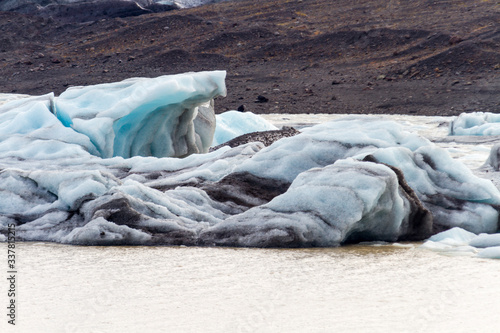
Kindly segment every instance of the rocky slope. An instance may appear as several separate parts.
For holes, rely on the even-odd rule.
[[[57,19],[10,12],[0,12],[0,91],[34,94],[59,93],[71,85],[84,85],[115,81],[134,76],[150,77],[189,71],[227,69],[228,97],[216,101],[217,111],[240,108],[258,113],[395,113],[429,115],[451,115],[469,111],[500,111],[500,5],[495,1],[433,1],[421,0],[409,2],[378,0],[340,1],[314,0],[306,1],[264,0],[259,2],[242,0],[226,2],[195,8],[121,18],[108,17],[85,23],[68,23]]]

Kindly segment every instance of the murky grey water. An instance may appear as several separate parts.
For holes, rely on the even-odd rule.
[[[66,332],[70,333],[109,332],[407,332],[497,332],[500,325],[498,313],[500,306],[500,261],[467,257],[449,257],[410,246],[406,248],[391,246],[353,246],[329,249],[250,249],[163,247],[80,247],[41,243],[18,243],[16,251],[18,265],[17,326],[7,325],[7,282],[2,278],[0,297],[1,309],[0,332]],[[448,118],[389,116],[407,128],[431,139],[445,137]],[[471,168],[478,168],[486,159],[491,145],[445,142],[437,143]],[[268,119],[277,125],[322,122],[339,116],[321,115],[267,115]],[[0,243],[0,250],[6,260],[2,270],[6,276],[7,243]]]
[[[391,246],[353,246],[325,249],[253,249],[174,247],[81,247],[42,243],[17,243],[18,275],[18,322],[15,328],[9,327],[4,313],[0,328],[4,332],[41,332],[331,332],[493,332],[499,329],[500,261],[465,257],[450,257],[419,249],[412,245],[406,248]],[[6,304],[6,291],[3,287],[1,300]],[[6,244],[2,243],[0,247],[6,254]]]

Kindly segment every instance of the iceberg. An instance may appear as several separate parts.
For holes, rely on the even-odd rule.
[[[485,166],[489,166],[493,168],[496,172],[500,170],[500,143],[496,143],[491,147],[489,156],[485,163]]]
[[[495,246],[497,247],[489,247],[482,250],[477,254],[477,257],[491,259],[500,259],[500,246]]]
[[[153,78],[136,78],[114,83],[83,87],[71,87],[56,98],[53,94],[14,100],[0,106],[0,156],[14,156],[25,159],[36,154],[46,159],[73,156],[83,156],[88,153],[101,158],[143,156],[165,157],[170,156],[186,156],[190,154],[207,152],[212,142],[215,130],[215,117],[213,99],[217,96],[225,96],[225,71],[214,71],[164,76]]]
[[[414,190],[424,206],[432,212],[434,232],[439,232],[453,227],[458,226],[475,233],[486,232],[490,233],[498,231],[498,211],[494,206],[500,204],[499,190],[488,180],[477,177],[466,167],[461,163],[451,158],[447,152],[435,146],[422,146],[414,151],[401,147],[394,147],[377,150],[371,154],[371,159],[379,162],[388,164],[401,169],[409,186]]]
[[[115,156],[129,157],[134,156],[154,156],[158,157],[181,156],[208,151],[215,131],[213,101],[216,96],[225,96],[225,71],[215,71],[164,76],[152,79],[140,78],[129,79],[122,82],[83,87],[72,87],[61,94],[56,100],[54,113],[63,124],[89,137],[101,157],[108,158]],[[204,120],[195,121],[198,115]]]
[[[500,114],[485,112],[475,112],[471,113],[462,113],[450,123],[449,131],[449,135],[466,136],[489,136],[500,135]]]
[[[469,243],[469,245],[479,248],[496,247],[500,247],[500,234],[486,234],[482,233],[472,239]]]
[[[8,224],[14,223],[19,241],[44,241],[84,245],[180,245],[281,247],[337,246],[353,242],[423,240],[438,232],[458,226],[476,234],[497,232],[500,193],[489,181],[476,177],[463,165],[427,139],[406,131],[401,125],[391,121],[350,117],[306,128],[296,135],[280,139],[266,147],[262,142],[249,142],[233,147],[226,146],[207,152],[214,136],[215,120],[212,98],[225,94],[224,71],[183,74],[153,79],[135,79],[104,85],[70,88],[60,96],[48,95],[12,100],[0,107],[0,236],[4,241]],[[254,129],[254,120],[241,115],[228,122],[228,128]]]
[[[458,227],[455,227],[451,229],[432,236],[426,242],[420,246],[420,248],[450,255],[469,255],[481,258],[500,259],[500,234],[481,234],[477,235]]]
[[[343,159],[323,168],[313,168],[298,175],[285,193],[276,197],[268,203],[251,209],[242,214],[236,215],[202,232],[201,237],[205,244],[216,245],[272,247],[336,246],[346,243],[377,240],[390,241],[416,239],[422,239],[431,232],[431,219],[425,209],[417,213],[413,206],[412,199],[399,184],[397,174],[390,168],[381,164],[357,161],[353,159]]]

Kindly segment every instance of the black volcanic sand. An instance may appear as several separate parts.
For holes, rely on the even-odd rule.
[[[54,91],[57,95],[71,85],[86,85],[116,81],[135,76],[151,77],[190,71],[224,69],[228,71],[227,83],[228,97],[216,99],[217,112],[240,108],[258,113],[365,113],[439,115],[453,115],[470,111],[500,112],[500,5],[498,1],[470,0],[465,1],[327,0],[288,1],[282,0],[245,0],[132,17],[103,19],[93,22],[65,24],[60,20],[0,11],[0,92],[11,93],[42,94]]]

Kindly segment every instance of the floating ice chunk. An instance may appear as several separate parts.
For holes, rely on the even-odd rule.
[[[397,176],[392,169],[381,164],[348,160],[342,160],[323,168],[314,168],[300,174],[285,193],[276,197],[269,203],[249,210],[226,220],[203,233],[199,236],[209,244],[245,246],[336,246],[346,242],[381,240],[390,241],[415,236],[415,233],[430,234],[430,220],[416,222],[411,219],[411,204],[407,196],[401,194]],[[420,224],[416,231],[414,224]]]
[[[456,227],[451,229],[441,232],[429,238],[426,242],[422,244],[419,248],[433,251],[438,252],[442,252],[446,253],[450,255],[462,255],[473,254],[478,252],[476,248],[469,245],[470,240],[476,237],[476,234],[470,232],[458,227]]]
[[[495,171],[499,171],[500,169],[500,144],[497,143],[491,148],[489,156],[485,164],[491,166]]]
[[[500,135],[500,114],[479,112],[475,112],[471,113],[462,113],[450,123],[449,135],[487,136],[496,135]]]
[[[460,228],[457,227],[437,234],[429,238],[420,248],[438,252],[443,252],[450,255],[472,254],[477,253],[477,257],[500,259],[500,234],[484,234],[476,235]],[[478,250],[478,248],[483,248],[482,250]]]
[[[251,112],[228,111],[216,116],[217,120],[215,134],[212,146],[216,146],[226,142],[238,136],[252,132],[274,130],[279,129],[263,118]]]
[[[483,258],[496,259],[500,259],[500,246],[495,246],[493,247],[489,247],[482,250],[477,254],[478,257]]]
[[[432,241],[428,240],[424,242],[419,248],[425,249],[438,252],[445,251],[449,251],[453,249],[455,247],[452,245],[436,241]]]
[[[334,121],[304,129],[301,134],[279,140],[239,166],[236,171],[241,172],[249,172],[261,177],[279,179],[292,182],[299,173],[315,167],[323,167],[341,159],[358,155],[366,155],[380,148],[396,146],[402,146],[413,150],[419,147],[431,144],[428,140],[411,133],[403,131],[399,124],[389,121],[370,121],[355,119]]]
[[[447,255],[454,256],[464,255],[468,256],[476,254],[479,251],[474,247],[466,245],[462,245],[456,246],[448,244],[445,242],[439,242],[427,241],[418,247],[421,249],[430,250],[435,252],[439,252]]]
[[[129,157],[138,155],[162,157],[173,156],[184,156],[194,153],[207,152],[212,140],[214,123],[210,121],[209,113],[213,113],[213,98],[220,95],[225,96],[226,90],[224,82],[226,71],[214,71],[163,76],[151,79],[143,78],[128,79],[121,82],[82,87],[71,87],[60,95],[56,100],[55,113],[63,124],[89,137],[100,157],[107,158],[115,156]],[[195,122],[200,107],[203,107],[204,121]],[[195,125],[202,126],[198,130]]]
[[[386,163],[402,170],[406,180],[422,202],[433,214],[436,232],[456,226],[460,226],[476,233],[497,231],[498,211],[490,205],[500,205],[500,192],[490,181],[476,177],[465,165],[451,158],[446,151],[415,135],[402,131],[398,125],[391,122],[378,121],[368,122],[355,119],[335,121],[305,129],[297,136],[282,139],[257,153],[253,158],[245,161],[235,169],[235,172],[248,172],[260,177],[276,179],[291,182],[302,172],[315,167],[323,167],[341,159],[352,157],[359,159],[372,158],[378,162]]]
[[[413,151],[400,147],[393,147],[374,151],[371,155],[376,161],[394,166],[402,170],[409,185],[416,193],[426,208],[432,212],[435,230],[441,230],[457,226],[475,233],[487,232],[492,233],[498,231],[498,211],[490,205],[500,204],[500,192],[491,182],[473,175],[471,171],[458,161],[452,159],[446,151],[436,146],[423,146]]]
[[[101,217],[91,221],[82,227],[76,228],[66,236],[62,238],[62,242],[66,243],[84,245],[127,245],[125,244],[136,245],[143,244],[151,239],[151,235],[124,225],[118,225],[108,221]]]
[[[388,244],[394,247],[401,248],[415,248],[415,245],[414,244],[406,243],[399,243],[395,242],[397,243]]]
[[[500,234],[484,234],[484,233],[478,235],[470,241],[469,245],[480,248],[482,248],[500,246]]]
[[[81,106],[82,110],[54,111],[53,96],[9,102],[19,106],[1,109],[0,172],[0,234],[5,235],[7,223],[16,223],[20,240],[61,242],[73,244],[165,244],[261,246],[331,246],[360,241],[389,241],[427,238],[431,231],[430,210],[438,231],[458,225],[475,232],[496,232],[498,213],[495,207],[500,203],[498,190],[488,182],[480,180],[427,140],[404,131],[396,123],[361,119],[342,120],[309,128],[297,136],[280,140],[266,148],[260,143],[250,143],[233,148],[225,147],[211,153],[190,155],[182,159],[165,157],[100,158],[95,156],[111,140],[113,148],[116,139],[115,124],[128,116],[120,116],[122,111],[115,108],[122,100],[109,100],[110,109],[101,110],[97,102],[84,94],[83,88],[74,90],[75,100],[67,99],[66,103]],[[198,116],[192,122],[192,128],[203,127],[188,138],[197,146],[206,146],[212,130],[213,110],[197,106]],[[154,102],[139,105],[129,123],[131,131],[139,117],[148,118],[146,106],[166,101],[160,92]],[[145,139],[149,134],[138,129],[134,140],[123,136],[122,147]],[[441,247],[449,246],[471,252],[470,245],[437,242]],[[116,84],[119,92],[141,81]],[[72,130],[77,124],[86,130],[85,135]],[[105,98],[112,88],[96,92]],[[69,127],[64,126],[52,111],[58,114]],[[153,126],[145,119],[145,130]],[[201,76],[209,81],[211,73]]]
[[[471,240],[477,236],[477,235],[473,233],[458,227],[455,227],[448,230],[439,233],[429,238],[430,241],[456,246],[461,245],[468,245]]]

